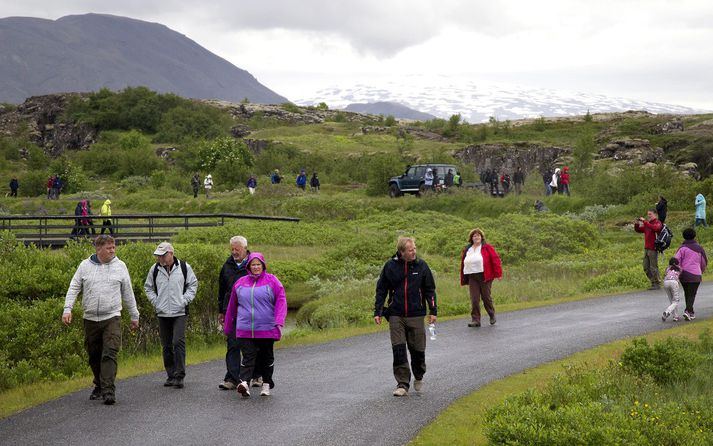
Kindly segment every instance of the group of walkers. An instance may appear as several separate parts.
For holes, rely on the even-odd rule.
[[[297,177],[295,183],[298,189],[305,191],[308,183],[311,191],[316,193],[320,191],[321,184],[317,172],[313,172],[312,177],[308,180],[304,168]],[[207,174],[203,181],[206,199],[210,199],[211,194],[214,184],[213,179],[211,174]],[[251,174],[245,184],[249,194],[254,195],[257,189],[258,185],[257,179],[255,175]],[[198,174],[194,174],[191,180],[191,186],[194,198],[197,198],[201,184]],[[280,173],[279,169],[275,169],[270,176],[271,184],[280,184],[284,178]]]
[[[448,169],[448,170],[442,179],[439,175],[438,170],[428,167],[424,176],[424,186],[426,190],[436,192],[445,191],[455,186],[461,186],[462,182],[461,177],[456,171],[454,174],[453,169]]]
[[[490,195],[497,197],[502,197],[510,193],[513,187],[516,194],[521,195],[525,180],[525,174],[520,166],[518,167],[512,177],[506,169],[499,173],[494,169],[487,169],[480,173],[480,180],[482,184],[488,188]]]
[[[83,236],[96,235],[96,230],[94,226],[92,209],[90,200],[82,200],[77,203],[74,211],[75,219],[75,223],[71,233],[71,237],[79,237]],[[106,199],[103,204],[100,210],[100,215],[102,218],[102,223],[101,234],[104,234],[107,230],[110,234],[114,234],[111,217],[111,200]]]
[[[697,194],[695,201],[696,213],[693,227],[686,228],[682,233],[683,241],[674,255],[670,258],[664,274],[663,284],[669,303],[662,315],[662,320],[666,321],[670,316],[674,322],[680,320],[678,309],[681,287],[685,298],[685,307],[682,318],[689,321],[696,319],[694,305],[698,289],[702,280],[702,274],[706,271],[708,259],[705,250],[696,240],[697,234],[694,227],[701,225],[707,227],[705,212],[705,197],[701,194]],[[635,231],[644,234],[644,247],[643,268],[646,275],[651,284],[649,290],[658,290],[662,287],[658,266],[658,258],[670,245],[673,234],[665,223],[667,216],[667,200],[661,195],[656,206],[648,210],[646,217],[639,217],[634,224]]]
[[[65,186],[64,182],[60,175],[56,174],[48,178],[47,183],[47,198],[56,200],[60,198],[60,194]]]
[[[286,292],[280,280],[268,271],[268,265],[263,254],[249,251],[246,237],[236,235],[230,239],[230,253],[218,276],[218,320],[226,337],[225,375],[218,387],[222,390],[236,390],[245,398],[250,397],[251,387],[260,387],[260,396],[269,396],[274,385],[274,343],[281,339],[287,313]],[[84,341],[94,385],[89,400],[101,400],[108,406],[116,403],[115,383],[118,353],[121,346],[121,312],[124,305],[129,312],[131,331],[139,328],[139,312],[127,267],[115,254],[115,239],[110,235],[98,235],[95,240],[95,253],[81,262],[71,281],[66,295],[62,320],[65,325],[72,324],[72,310],[78,296],[82,294]],[[428,322],[434,325],[437,319],[436,283],[428,264],[417,255],[415,238],[399,237],[395,255],[385,263],[376,285],[374,319],[376,325],[388,320],[393,356],[393,371],[397,386],[392,395],[401,397],[408,394],[413,374],[413,389],[421,392],[426,371],[425,351],[426,339],[424,320],[428,312]],[[190,304],[196,296],[199,282],[190,264],[177,258],[171,244],[163,241],[153,252],[156,262],[149,268],[144,285],[144,291],[158,318],[166,380],[162,386],[179,389],[184,388],[186,347],[185,333]],[[483,230],[475,229],[470,232],[461,257],[461,284],[469,287],[472,307],[470,327],[480,327],[480,302],[482,298],[491,325],[496,322],[491,292],[492,281],[503,276],[499,255],[492,246],[486,243]]]
[[[558,168],[555,168],[554,172],[550,170],[546,170],[543,174],[542,178],[543,180],[546,196],[557,194],[570,196],[570,175],[568,166],[564,166],[562,169]]]

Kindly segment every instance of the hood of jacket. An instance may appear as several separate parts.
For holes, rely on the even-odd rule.
[[[261,275],[265,273],[267,271],[267,267],[263,254],[259,252],[253,252],[248,255],[247,260],[246,269],[250,272],[250,270],[249,266],[252,260],[257,259],[262,263],[263,267],[263,272]],[[252,276],[252,272],[248,274]]]
[[[102,265],[101,261],[98,258],[97,254],[92,254],[89,259],[91,262],[97,265]],[[115,262],[116,260],[117,262],[117,258],[115,255],[110,261],[105,263],[106,264],[110,264]]]
[[[104,205],[107,206],[111,205],[111,200],[107,199],[106,201],[105,199]]]
[[[558,168],[556,168],[554,172],[556,174],[560,173],[560,169]]]

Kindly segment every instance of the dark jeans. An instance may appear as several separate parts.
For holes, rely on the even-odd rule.
[[[249,382],[255,376],[262,376],[263,382],[269,384],[271,389],[275,386],[272,378],[274,370],[274,339],[238,338],[239,346],[242,356],[242,360],[240,364],[240,381]]]
[[[701,225],[702,225],[707,228],[708,226],[708,225],[705,218],[696,218],[694,223],[694,227]]]
[[[690,314],[694,314],[694,309],[693,309],[696,296],[698,288],[699,288],[700,282],[682,282],[681,284],[683,288],[685,297],[686,306],[685,311]]]
[[[226,366],[227,370],[225,376],[224,381],[229,381],[238,384],[240,380],[240,365],[241,361],[240,346],[237,338],[232,335],[227,337],[227,350],[225,358]]]
[[[102,225],[101,235],[102,233],[103,235],[108,228],[109,233],[113,235],[112,221],[109,219],[104,219]]]
[[[471,301],[471,317],[473,322],[480,322],[481,316],[480,302],[482,297],[483,305],[490,318],[495,318],[495,312],[491,294],[492,281],[485,281],[483,272],[476,274],[468,274],[468,280],[469,290]]]
[[[121,347],[121,327],[120,323],[121,319],[117,316],[106,320],[97,322],[84,319],[85,347],[88,354],[88,361],[94,377],[94,386],[100,388],[103,395],[114,395],[115,391],[115,381],[117,370],[117,357]]]
[[[408,389],[410,384],[412,370],[414,376],[417,380],[421,380],[426,372],[425,354],[426,340],[424,321],[424,317],[411,317],[407,318],[395,316],[390,316],[389,320],[390,328],[390,335],[393,353],[393,373],[399,387]],[[409,369],[407,350],[410,354],[411,360],[411,366]]]
[[[180,316],[176,317],[158,317],[159,325],[159,331],[162,345],[164,366],[167,373],[168,378],[183,379],[185,376],[185,361],[186,353],[185,338],[186,316]]]
[[[11,197],[17,197],[17,189],[11,189],[10,196]]]

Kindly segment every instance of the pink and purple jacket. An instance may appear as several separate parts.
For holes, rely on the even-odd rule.
[[[667,281],[674,281],[678,283],[681,272],[682,271],[678,268],[674,269],[673,267],[669,266],[666,270],[664,280]]]
[[[281,336],[281,329],[284,325],[287,312],[287,305],[284,287],[275,276],[266,272],[267,268],[262,254],[256,252],[249,255],[247,260],[248,266],[253,259],[259,259],[263,264],[264,270],[257,278],[251,274],[241,278],[234,284],[225,316],[224,327],[224,333],[228,336],[233,335],[238,338],[258,338],[279,340]]]
[[[675,257],[679,261],[679,265],[682,271],[680,277],[680,282],[701,282],[702,278],[702,273],[706,270],[707,264],[707,257],[704,249],[694,240],[685,240],[676,252]]]

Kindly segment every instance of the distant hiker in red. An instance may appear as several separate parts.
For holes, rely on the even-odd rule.
[[[563,167],[562,172],[560,176],[560,182],[561,192],[559,193],[563,193],[570,197],[570,192],[569,188],[570,180],[569,168],[567,166]]]
[[[645,240],[645,251],[643,261],[643,268],[651,283],[649,290],[656,290],[660,289],[660,280],[658,268],[658,253],[655,246],[656,237],[661,230],[663,226],[657,217],[657,213],[655,209],[648,209],[646,220],[641,216],[635,222],[634,228],[636,232],[643,233]]]
[[[484,233],[480,228],[471,230],[468,236],[468,244],[463,250],[461,256],[460,282],[462,286],[468,285],[472,306],[470,327],[480,327],[481,312],[480,307],[481,297],[485,309],[489,316],[491,325],[496,324],[495,311],[491,294],[492,280],[502,278],[502,265],[498,254],[492,245],[486,243]]]

